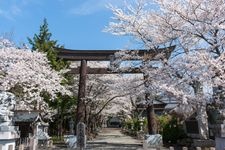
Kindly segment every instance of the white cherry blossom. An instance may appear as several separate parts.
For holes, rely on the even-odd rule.
[[[41,97],[42,92],[46,92],[50,95],[50,99],[53,101],[57,93],[70,94],[65,87],[60,84],[63,78],[59,73],[51,69],[50,65],[45,54],[35,51],[33,52],[29,49],[23,48],[19,48],[15,47],[12,43],[5,39],[0,39],[0,90],[5,91],[9,91],[14,92],[17,96],[17,106],[16,104],[17,109],[29,110],[36,109],[46,112],[50,111],[46,102],[44,101],[42,95]]]

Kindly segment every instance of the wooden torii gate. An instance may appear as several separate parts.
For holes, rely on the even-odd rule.
[[[81,63],[80,67],[76,68],[71,68],[71,71],[68,73],[76,74],[80,74],[79,84],[78,97],[76,116],[76,124],[79,122],[84,122],[85,116],[85,111],[84,113],[85,106],[84,97],[85,99],[86,85],[86,80],[87,74],[105,74],[120,73],[118,72],[111,72],[109,69],[105,68],[91,68],[87,67],[87,61],[112,61],[114,58],[114,54],[120,50],[73,50],[69,49],[59,48],[58,51],[58,58],[59,58],[70,61],[81,61]],[[174,50],[175,46],[174,46],[166,48],[158,49],[156,53],[156,51],[142,50],[138,50],[138,55],[143,56],[147,54],[150,60],[155,57],[155,56],[161,52],[165,53],[167,58],[169,58],[172,51]],[[153,104],[149,105],[148,104],[147,110],[148,116],[147,114],[148,126],[149,134],[156,134],[155,124],[154,119],[154,108]],[[142,73],[139,68],[134,68],[133,70],[122,72],[123,73]],[[146,99],[148,99],[149,95],[145,95]]]

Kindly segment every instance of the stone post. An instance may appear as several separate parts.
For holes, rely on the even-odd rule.
[[[80,122],[77,124],[76,132],[77,138],[77,146],[80,150],[84,150],[82,149],[86,148],[86,133],[85,128],[86,128],[84,123]]]

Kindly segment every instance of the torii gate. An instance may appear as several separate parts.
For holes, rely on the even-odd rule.
[[[77,68],[71,68],[71,71],[68,73],[76,74],[80,74],[79,84],[78,99],[76,115],[76,123],[80,122],[84,122],[85,117],[84,110],[85,105],[84,101],[86,89],[86,78],[87,74],[108,74],[117,73],[115,72],[111,72],[109,69],[105,68],[91,68],[87,67],[87,61],[113,61],[114,57],[114,54],[120,50],[73,50],[69,49],[59,48],[58,51],[58,57],[65,60],[74,61],[81,61],[81,66]],[[172,51],[174,50],[175,46],[170,46],[172,47],[163,48],[156,50],[158,51],[150,50],[152,51],[146,50],[138,50],[138,55],[143,56],[147,54],[150,60],[154,58],[157,54],[161,53],[165,53],[167,58],[169,58]],[[147,114],[148,126],[149,134],[156,134],[155,124],[154,119],[154,108],[153,103],[152,105],[148,105],[147,110],[148,116]],[[139,68],[134,68],[133,70],[122,72],[123,73],[142,73]],[[147,100],[149,96],[147,95],[145,96],[146,100]]]

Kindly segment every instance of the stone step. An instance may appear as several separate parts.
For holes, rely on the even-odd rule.
[[[99,142],[97,143],[89,143],[87,144],[87,148],[85,149],[90,150],[142,150],[142,145],[138,144],[130,144],[114,143]]]
[[[144,144],[140,143],[120,143],[116,142],[118,143],[108,142],[90,142],[92,141],[86,143],[89,145],[95,145],[96,144],[101,145],[99,144],[106,145],[104,144],[111,145],[116,145],[114,146],[119,145],[133,146],[141,146]]]

